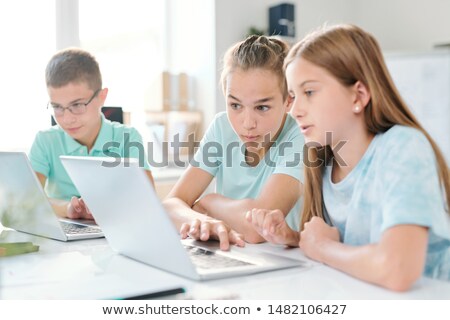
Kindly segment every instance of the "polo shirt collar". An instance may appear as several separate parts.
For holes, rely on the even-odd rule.
[[[95,151],[102,152],[104,148],[103,147],[106,142],[112,141],[113,136],[113,132],[111,124],[110,126],[110,121],[106,120],[103,114],[101,114],[101,126],[100,130],[93,147],[90,152],[91,154]],[[80,148],[87,148],[82,145],[74,139],[68,134],[64,130],[64,138],[67,151],[70,154],[78,153]]]

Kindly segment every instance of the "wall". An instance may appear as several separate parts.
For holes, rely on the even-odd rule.
[[[215,115],[216,84],[215,80],[216,70],[215,31],[214,25],[215,17],[215,5],[214,1],[197,0],[167,0],[167,27],[169,30],[169,40],[166,44],[166,48],[168,60],[166,61],[167,69],[174,73],[185,72],[195,79],[194,90],[194,95],[196,103],[195,108],[204,112],[204,124],[208,124]]]
[[[436,43],[450,43],[450,1],[446,0],[429,0],[425,1],[419,0],[379,0],[375,1],[367,0],[354,1],[354,8],[358,14],[355,20],[359,25],[373,33],[379,41],[384,51],[424,51],[431,50]]]
[[[324,24],[349,23],[357,24],[374,34],[384,51],[422,51],[431,50],[436,43],[450,43],[450,1],[446,0],[349,0],[252,0],[216,0],[215,42],[216,54],[216,83],[219,83],[221,65],[220,60],[227,48],[233,43],[243,38],[251,25],[264,29],[268,27],[268,7],[283,2],[294,3],[296,7],[296,32],[299,39],[312,30]],[[225,102],[221,90],[217,85],[216,92],[216,112],[225,110]]]

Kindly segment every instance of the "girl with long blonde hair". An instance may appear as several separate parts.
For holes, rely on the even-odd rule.
[[[284,62],[289,92],[293,102],[292,113],[304,135],[307,146],[304,151],[305,165],[304,201],[298,245],[307,256],[366,281],[399,291],[408,290],[421,275],[450,280],[450,222],[447,205],[450,201],[449,170],[442,154],[434,141],[419,123],[400,96],[387,70],[379,45],[373,36],[358,27],[350,25],[339,25],[315,31],[293,46]],[[279,217],[278,211],[252,210],[246,218],[270,240],[295,235]]]

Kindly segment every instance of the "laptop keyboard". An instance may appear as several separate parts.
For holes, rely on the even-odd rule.
[[[94,227],[82,225],[60,221],[61,224],[65,233],[68,234],[81,234],[100,233],[101,231],[98,227]]]
[[[196,266],[203,269],[224,268],[247,266],[254,265],[254,264],[244,261],[217,254],[215,252],[197,247],[190,246],[184,245],[189,254],[191,259]]]

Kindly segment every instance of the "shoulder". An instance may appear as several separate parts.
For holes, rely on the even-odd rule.
[[[225,112],[218,112],[214,117],[209,126],[207,130],[207,135],[209,136],[209,140],[222,141],[235,140],[236,135],[230,124],[227,113]]]
[[[48,140],[53,141],[56,139],[60,139],[64,137],[64,131],[57,125],[56,125],[44,130],[41,130],[37,132],[35,140],[40,141],[46,141]]]
[[[418,130],[418,129],[401,125],[395,125],[384,133],[380,134],[380,146],[387,151],[396,151],[399,153],[407,151],[413,152],[415,153],[432,152],[432,147],[430,142],[422,131]]]
[[[120,123],[107,120],[105,120],[103,124],[105,126],[109,128],[113,133],[113,137],[119,136],[123,138],[124,134],[128,134],[131,136],[140,136],[140,134],[137,129],[131,126],[125,125]]]
[[[304,138],[296,122],[293,117],[289,114],[288,113],[281,133],[278,139],[278,142],[285,142],[290,141],[298,143],[304,144]]]

